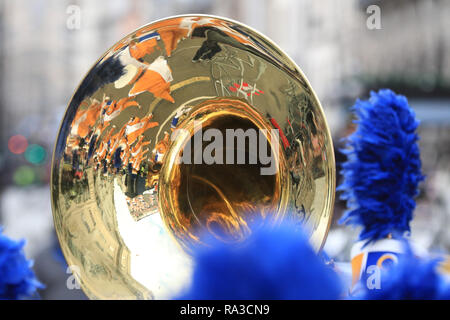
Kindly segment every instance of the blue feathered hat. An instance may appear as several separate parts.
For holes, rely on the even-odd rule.
[[[1,228],[0,230],[0,299],[13,300],[30,297],[35,294],[37,289],[43,288],[43,286],[36,278],[31,268],[33,262],[27,260],[23,252],[24,240],[16,242],[1,234]]]
[[[235,299],[240,300],[259,299],[339,299],[341,292],[341,283],[336,273],[319,258],[310,246],[307,238],[301,232],[294,230],[293,226],[283,225],[276,228],[262,227],[254,230],[247,240],[238,244],[232,244],[211,240],[207,241],[209,247],[198,247],[194,252],[195,267],[191,286],[188,292],[179,297],[179,299],[193,300],[202,299]]]
[[[450,282],[442,275],[438,271],[439,258],[419,258],[414,255],[410,247],[407,247],[405,254],[399,257],[399,262],[389,268],[388,272],[382,273],[379,289],[366,290],[359,298],[367,300],[450,300]]]
[[[404,96],[397,95],[391,90],[386,89],[371,93],[370,99],[366,101],[358,100],[352,109],[358,119],[354,121],[357,126],[356,131],[346,139],[346,149],[341,151],[347,156],[347,161],[343,164],[341,173],[344,179],[338,190],[342,191],[341,198],[347,201],[348,210],[340,221],[349,224],[363,226],[359,238],[367,243],[390,236],[401,237],[410,230],[410,225],[415,207],[415,197],[418,193],[418,183],[425,178],[421,175],[421,164],[416,131],[419,123]]]

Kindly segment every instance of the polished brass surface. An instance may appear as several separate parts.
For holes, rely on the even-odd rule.
[[[224,241],[240,241],[250,234],[256,222],[274,224],[283,221],[306,226],[313,246],[318,250],[325,240],[331,220],[335,187],[335,168],[331,137],[319,102],[307,80],[296,65],[272,42],[252,29],[237,22],[217,17],[188,15],[169,18],[146,25],[121,40],[100,58],[86,76],[72,98],[62,122],[54,153],[52,168],[52,201],[55,226],[64,255],[89,298],[125,299],[169,298],[188,285],[192,268],[190,253],[193,245],[202,245],[202,237],[208,235]],[[266,164],[259,160],[255,163],[195,163],[195,140],[198,133],[212,129],[225,135],[228,129],[254,130],[263,133],[261,150],[279,154],[274,159],[277,171],[273,174],[261,175]],[[250,159],[249,149],[251,142],[249,137],[242,146],[217,148],[213,154],[234,155],[244,151],[246,159]],[[181,161],[190,149],[191,163]],[[209,144],[203,140],[200,147],[205,151]],[[270,130],[278,132],[277,138],[269,134]]]

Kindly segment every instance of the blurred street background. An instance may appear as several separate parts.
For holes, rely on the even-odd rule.
[[[322,104],[334,139],[338,169],[344,158],[337,150],[343,146],[340,140],[352,130],[349,109],[357,98],[367,98],[369,91],[387,87],[407,96],[421,123],[420,129],[423,170],[427,177],[422,186],[412,230],[412,239],[423,249],[450,252],[450,127],[450,5],[448,0],[319,0],[107,0],[0,0],[0,222],[6,234],[14,239],[27,238],[26,255],[34,260],[38,277],[48,288],[40,292],[43,299],[74,299],[85,298],[81,290],[69,290],[66,285],[67,275],[65,263],[58,253],[51,212],[49,185],[51,156],[60,121],[73,92],[94,62],[118,40],[140,26],[167,16],[190,13],[212,14],[231,18],[249,25],[269,37],[288,53],[308,77]],[[351,247],[358,231],[336,224],[344,209],[344,204],[336,200],[334,222],[325,247],[327,253],[337,261],[349,261]]]

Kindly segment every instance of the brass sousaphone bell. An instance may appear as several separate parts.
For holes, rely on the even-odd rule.
[[[191,250],[194,245],[202,245],[202,236],[214,237],[224,241],[239,242],[250,234],[256,223],[277,225],[280,221],[306,226],[313,246],[319,251],[324,242],[331,222],[335,187],[335,165],[331,138],[320,103],[305,77],[292,60],[268,39],[245,25],[219,17],[186,15],[160,20],[142,27],[118,42],[99,59],[85,77],[72,97],[61,125],[54,152],[51,188],[54,222],[64,256],[84,291],[90,298],[121,299],[169,298],[188,285],[192,269]]]

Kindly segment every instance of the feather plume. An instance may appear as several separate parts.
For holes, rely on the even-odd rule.
[[[1,228],[0,231],[0,299],[5,300],[13,300],[31,297],[37,290],[44,287],[35,277],[34,273],[31,268],[32,266],[32,261],[27,260],[23,252],[24,240],[16,242],[1,234]]]
[[[347,201],[347,210],[340,222],[355,225],[361,226],[360,240],[367,240],[366,244],[388,236],[401,237],[410,230],[410,225],[415,207],[415,197],[418,193],[418,183],[423,180],[419,150],[417,142],[419,138],[416,132],[419,122],[415,119],[415,115],[404,96],[397,95],[387,88],[376,93],[371,91],[371,98],[366,101],[358,100],[352,109],[357,117],[355,121],[357,130],[346,139],[346,149],[341,151],[347,156],[347,161],[343,164],[341,173],[344,179],[338,190],[342,191],[340,198]]]
[[[307,239],[302,232],[294,230],[292,226],[283,225],[275,229],[264,227],[254,230],[247,240],[238,244],[225,243],[214,240],[207,241],[209,247],[199,247],[194,251],[195,266],[191,289],[178,299],[235,299],[239,300],[254,299],[339,299],[341,291],[341,283],[336,273],[329,267],[324,264],[322,260],[311,248]]]

